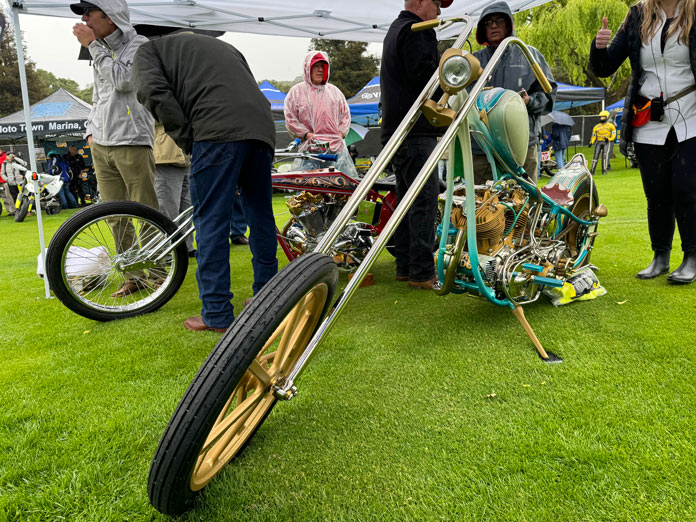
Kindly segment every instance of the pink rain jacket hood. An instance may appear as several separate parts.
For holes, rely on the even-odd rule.
[[[304,65],[304,82],[293,86],[286,97],[284,111],[286,127],[292,136],[303,139],[299,151],[320,151],[322,142],[328,142],[330,150],[334,153],[346,148],[343,139],[350,129],[350,112],[346,99],[339,89],[328,82],[329,75],[326,73],[327,83],[320,85],[312,84],[310,74],[312,59],[318,55],[327,63],[327,67],[330,71],[328,55],[321,51],[311,51],[305,56]],[[314,133],[311,140],[303,140],[306,133]]]

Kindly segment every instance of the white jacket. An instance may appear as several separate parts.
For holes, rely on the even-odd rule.
[[[9,185],[15,186],[24,183],[24,174],[27,170],[25,161],[15,156],[12,162],[7,158],[0,168],[1,170],[0,174],[2,178],[6,180]]]

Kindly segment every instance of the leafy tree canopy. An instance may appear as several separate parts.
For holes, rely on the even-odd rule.
[[[379,74],[379,58],[366,54],[368,43],[337,40],[311,39],[309,50],[320,50],[327,53],[331,62],[330,77],[330,82],[338,87],[346,98],[350,98],[375,76]]]
[[[14,33],[11,27],[6,26],[0,41],[0,94],[0,117],[10,114],[22,109],[22,95]],[[27,85],[30,103],[34,103],[49,95],[53,91],[49,90],[48,86],[41,82],[34,63],[29,60],[25,50]]]
[[[14,33],[11,27],[6,27],[0,42],[0,93],[0,117],[19,111],[23,108],[19,70]],[[52,73],[41,69],[37,69],[35,64],[29,58],[25,47],[24,51],[26,63],[25,69],[27,78],[27,85],[30,104],[36,103],[54,92],[61,87],[91,104],[92,98],[92,86],[81,90],[76,82],[70,79],[58,78]]]

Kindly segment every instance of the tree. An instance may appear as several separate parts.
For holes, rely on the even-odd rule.
[[[19,111],[23,106],[18,62],[16,50],[14,32],[11,27],[6,26],[0,41],[0,93],[0,117]],[[41,80],[34,63],[29,60],[25,49],[27,85],[30,104],[41,100],[52,92]]]
[[[61,78],[56,77],[53,73],[41,69],[37,69],[37,74],[41,83],[52,93],[61,88],[80,98],[88,103],[91,103],[93,87],[91,85],[85,89],[80,89],[78,83],[71,79]]]
[[[365,54],[367,50],[367,43],[338,40],[311,39],[309,50],[320,50],[327,53],[331,62],[330,73],[330,82],[338,87],[347,99],[352,96],[375,76],[379,75],[379,58]]]
[[[591,43],[600,27],[604,16],[608,18],[610,28],[615,32],[625,18],[631,0],[559,0],[516,16],[515,20],[518,36],[524,41],[539,49],[547,60],[556,80],[583,86],[607,87],[607,103],[613,103],[624,96],[630,79],[630,67],[627,60],[612,77],[603,79],[597,77],[589,68],[589,54]]]

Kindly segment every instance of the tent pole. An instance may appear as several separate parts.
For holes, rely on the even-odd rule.
[[[34,142],[33,130],[31,125],[30,110],[25,65],[25,60],[19,20],[19,13],[18,8],[22,5],[15,1],[12,8],[17,53],[25,121],[25,127],[29,152],[30,167],[32,172],[37,172],[37,167]],[[44,270],[44,276],[45,298],[50,299],[50,293],[48,279],[46,276],[45,247],[40,199],[40,192],[35,193],[35,208],[37,217],[41,259]]]

